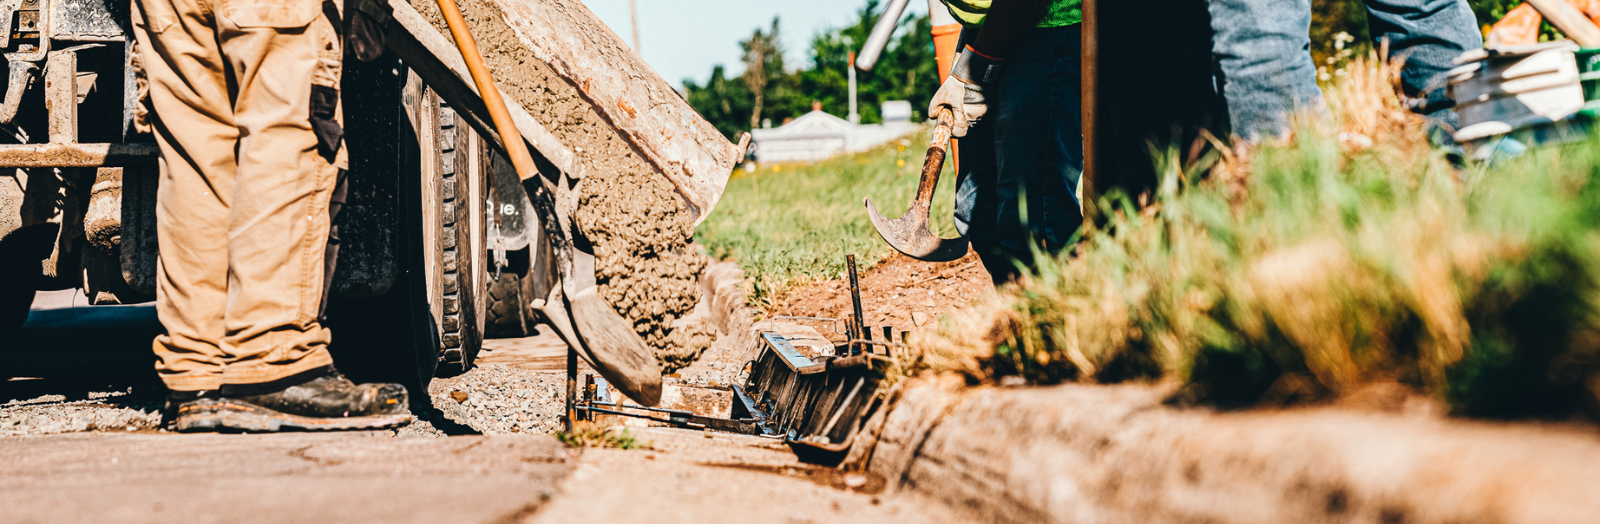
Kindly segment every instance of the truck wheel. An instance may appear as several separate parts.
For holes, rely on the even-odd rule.
[[[531,222],[527,225],[535,232],[531,243],[527,247],[507,253],[507,264],[497,279],[489,270],[491,280],[488,291],[488,320],[486,330],[488,338],[511,338],[533,336],[538,333],[537,327],[541,320],[531,308],[532,301],[547,298],[556,281],[553,269],[549,244],[544,236],[536,214],[529,208],[524,215]]]
[[[512,273],[506,272],[491,280],[488,289],[488,297],[487,316],[485,324],[485,334],[487,338],[516,338],[529,336],[532,331],[523,310],[528,304],[523,295],[522,276]]]
[[[42,277],[41,261],[50,256],[57,229],[56,224],[40,224],[15,230],[0,240],[0,333],[10,333],[20,329],[28,317],[31,304]]]
[[[438,373],[442,376],[454,376],[470,369],[481,347],[487,313],[488,277],[485,266],[485,229],[484,210],[486,197],[488,160],[486,146],[469,128],[459,121],[454,112],[434,96],[430,96],[437,108],[436,119],[437,166],[432,204],[436,216],[434,241],[431,251],[435,256],[429,263],[438,269],[429,289],[439,304],[434,307],[441,345]],[[425,189],[424,198],[431,196]]]

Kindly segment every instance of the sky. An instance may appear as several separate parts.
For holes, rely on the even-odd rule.
[[[636,0],[639,13],[640,46],[644,60],[671,85],[681,88],[683,79],[690,78],[702,83],[709,77],[712,67],[718,63],[726,66],[729,77],[743,72],[738,42],[750,36],[756,28],[767,28],[775,15],[779,17],[786,64],[792,68],[808,63],[809,44],[813,35],[827,28],[841,26],[852,20],[854,12],[865,4],[866,0]],[[624,41],[632,44],[627,0],[583,0],[584,4],[602,20]],[[910,0],[906,15],[926,13],[928,3],[923,0]]]

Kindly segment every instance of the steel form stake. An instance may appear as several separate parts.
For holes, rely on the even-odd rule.
[[[866,328],[857,270],[855,254],[847,254],[847,266],[854,317],[852,337],[870,338],[870,334]],[[854,344],[851,344],[850,353],[854,354],[858,352]]]
[[[1104,156],[1100,154],[1103,127],[1098,119],[1102,115],[1098,94],[1100,85],[1099,64],[1099,14],[1096,0],[1082,0],[1080,7],[1082,16],[1081,31],[1081,95],[1080,115],[1084,146],[1084,169],[1080,180],[1081,210],[1086,222],[1096,220],[1097,212],[1094,205],[1098,189],[1095,183],[1101,174]]]
[[[567,390],[566,401],[566,412],[565,431],[569,433],[573,432],[575,427],[577,385],[576,387],[577,364],[578,355],[575,348],[569,344],[568,346],[566,372],[566,386]]]

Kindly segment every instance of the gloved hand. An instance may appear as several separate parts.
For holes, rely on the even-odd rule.
[[[971,126],[975,125],[986,115],[988,108],[984,89],[998,79],[1004,61],[975,52],[969,44],[958,55],[947,78],[930,102],[927,115],[935,115],[942,106],[950,108],[954,117],[952,136],[957,137],[965,136]]]

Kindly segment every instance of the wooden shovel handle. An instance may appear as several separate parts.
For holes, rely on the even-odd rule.
[[[491,73],[484,65],[481,54],[470,31],[467,27],[455,0],[438,0],[438,4],[471,76],[496,128],[502,139],[510,161],[523,181],[538,176],[537,170],[525,143],[512,118]]]
[[[1580,11],[1565,0],[1526,0],[1528,4],[1535,8],[1553,25],[1564,33],[1572,40],[1584,48],[1600,47],[1600,29]]]
[[[925,210],[930,206],[947,153],[947,149],[951,136],[954,117],[952,111],[948,108],[942,108],[936,113],[937,123],[926,153],[925,160],[915,199],[911,205],[913,209],[920,207]]]

